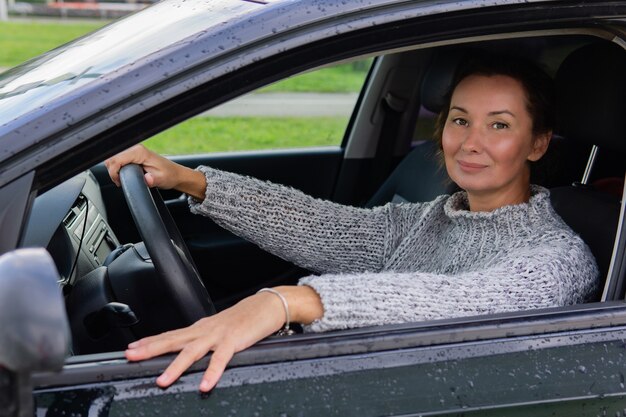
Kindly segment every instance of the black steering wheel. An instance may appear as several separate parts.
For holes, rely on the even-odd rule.
[[[129,163],[120,169],[120,180],[125,198],[135,223],[159,277],[167,289],[169,295],[180,312],[187,325],[191,324],[203,317],[214,314],[216,310],[204,285],[185,243],[158,190],[149,188],[144,179],[144,172],[141,166]]]

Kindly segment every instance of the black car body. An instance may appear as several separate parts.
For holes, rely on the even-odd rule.
[[[182,121],[250,91],[303,71],[362,57],[376,57],[346,129],[341,146],[310,149],[178,156],[172,158],[187,166],[205,164],[293,186],[315,196],[353,205],[378,205],[399,196],[413,201],[430,199],[447,189],[428,142],[415,137],[416,126],[432,113],[445,90],[445,81],[460,58],[475,49],[500,50],[527,56],[555,73],[570,53],[589,46],[626,47],[626,1],[495,1],[175,0],[162,2],[0,75],[0,254],[24,247],[44,247],[51,253],[63,287],[67,320],[59,314],[57,335],[71,328],[72,349],[59,372],[61,348],[47,352],[54,360],[35,359],[36,364],[5,363],[0,375],[0,415],[39,415],[301,415],[534,415],[626,415],[626,305],[623,300],[626,269],[626,240],[623,199],[619,195],[609,202],[611,215],[596,214],[583,204],[567,205],[563,216],[589,218],[603,273],[603,295],[586,304],[551,309],[270,338],[235,356],[215,391],[201,396],[196,389],[207,360],[200,361],[171,388],[161,391],[153,382],[172,357],[128,364],[120,350],[132,339],[187,323],[188,319],[149,303],[151,297],[168,297],[150,287],[155,274],[141,244],[135,246],[133,259],[108,258],[117,245],[140,240],[119,190],[108,180],[103,159]],[[216,306],[221,309],[262,287],[293,282],[305,272],[219,229],[208,220],[189,215],[186,201],[172,192],[163,195]],[[616,148],[571,140],[563,129],[547,174],[536,180],[549,188],[565,188],[585,177],[584,183],[624,176],[623,131],[616,131]],[[140,322],[92,325],[106,305],[117,302],[131,308]],[[94,210],[89,221],[103,232],[80,244],[80,221],[85,203]],[[43,306],[26,297],[14,309],[24,321]],[[571,86],[573,98],[592,115],[600,104],[577,99],[580,84]],[[6,280],[21,269],[16,262],[0,265],[0,279]],[[614,126],[624,115],[621,108],[600,108]],[[612,80],[600,95],[623,94],[623,81]],[[594,172],[585,172],[589,154],[595,155]],[[51,307],[62,296],[49,290]],[[608,235],[595,235],[601,227],[609,230]],[[611,63],[599,61],[597,67],[611,67]],[[590,86],[598,81],[589,73]],[[412,159],[410,167],[398,161]]]

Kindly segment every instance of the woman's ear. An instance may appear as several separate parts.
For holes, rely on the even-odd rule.
[[[548,131],[548,132],[535,136],[531,152],[528,156],[528,160],[534,162],[540,160],[546,152],[548,148],[550,141],[552,137],[552,131]]]

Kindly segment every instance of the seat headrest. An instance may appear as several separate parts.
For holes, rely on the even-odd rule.
[[[434,113],[439,113],[442,109],[446,100],[446,94],[448,93],[453,81],[457,67],[467,52],[460,48],[450,48],[452,49],[437,50],[432,59],[422,81],[420,92],[421,100],[421,104],[428,110]]]
[[[587,144],[593,144],[602,149],[609,149],[622,152],[626,150],[626,90],[626,51],[612,43],[594,43],[575,50],[562,63],[555,78],[556,88],[556,132],[567,138]]]

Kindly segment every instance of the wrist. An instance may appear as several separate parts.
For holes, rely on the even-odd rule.
[[[175,188],[179,191],[183,192],[200,201],[205,200],[206,186],[206,180],[204,173],[181,165],[177,165],[176,175],[176,184]]]
[[[264,315],[270,325],[269,331],[272,333],[276,332],[285,327],[286,321],[286,315],[284,306],[281,300],[276,295],[266,291],[259,291],[252,297],[259,300],[266,306],[266,313]]]
[[[263,293],[270,294],[276,297],[280,302],[283,309],[284,315],[284,323],[282,324],[280,329],[277,333],[278,336],[291,335],[295,333],[290,327],[291,324],[290,309],[286,299],[280,292],[275,289],[269,288],[263,288],[256,293],[258,294]]]
[[[324,310],[321,299],[317,293],[313,288],[306,286],[281,286],[273,288],[282,294],[286,300],[289,307],[291,322],[303,324],[309,324],[314,321],[323,317]]]

